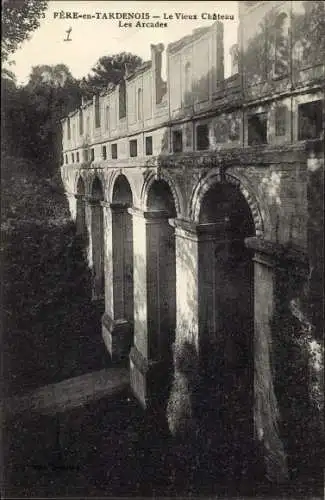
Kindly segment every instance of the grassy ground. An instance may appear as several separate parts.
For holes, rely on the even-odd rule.
[[[109,360],[101,335],[101,324],[100,320],[103,310],[92,302],[90,294],[91,290],[89,273],[81,255],[80,249],[74,239],[74,227],[68,224],[60,227],[40,227],[26,224],[15,231],[6,234],[7,238],[4,245],[4,281],[5,325],[4,362],[7,393],[15,394],[44,385],[62,380],[108,366]]]
[[[17,394],[44,385],[108,366],[109,360],[101,335],[101,315],[104,309],[91,301],[91,290],[90,273],[82,254],[81,242],[75,239],[75,225],[69,221],[67,203],[62,186],[58,180],[40,178],[31,166],[9,159],[5,165],[3,188],[3,208],[1,254],[2,265],[3,319],[3,367],[5,394]]]

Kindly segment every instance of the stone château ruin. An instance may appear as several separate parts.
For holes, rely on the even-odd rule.
[[[324,104],[325,58],[310,31],[312,15],[306,6],[322,2],[239,2],[238,46],[232,48],[232,76],[224,78],[223,24],[219,22],[196,30],[164,49],[163,45],[151,45],[151,59],[121,81],[82,105],[63,120],[63,163],[61,170],[72,216],[76,221],[78,233],[87,237],[87,260],[93,273],[93,297],[106,303],[102,323],[103,338],[113,360],[129,359],[131,389],[144,407],[165,407],[171,375],[183,364],[173,362],[184,344],[194,347],[197,373],[206,381],[210,391],[221,390],[222,394],[235,393],[243,417],[237,431],[259,441],[268,475],[273,481],[280,482],[288,476],[290,446],[299,425],[285,405],[281,388],[281,374],[286,373],[288,385],[295,378],[294,361],[283,339],[290,329],[298,343],[307,336],[323,362],[318,308],[310,304],[310,292],[321,289],[322,191],[324,160]],[[322,387],[321,372],[311,362],[307,378]],[[167,82],[161,78],[162,57],[167,59]],[[225,412],[233,410],[224,397]]]

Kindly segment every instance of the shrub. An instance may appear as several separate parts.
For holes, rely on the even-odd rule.
[[[174,368],[175,366],[174,378],[167,407],[167,418],[171,434],[176,437],[181,438],[188,438],[189,434],[195,432],[197,425],[195,411],[195,393],[199,378],[197,353],[194,345],[188,342],[181,344],[174,344]]]

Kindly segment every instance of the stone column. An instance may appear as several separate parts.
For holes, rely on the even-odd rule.
[[[218,333],[222,328],[222,321],[220,301],[224,293],[225,279],[225,267],[224,262],[228,259],[229,239],[226,226],[224,221],[206,224],[199,224],[175,219],[176,251],[176,283],[177,297],[176,344],[181,344],[187,341],[195,346],[199,359],[203,356],[205,350],[210,351],[216,347]]]
[[[86,217],[87,212],[86,208],[87,206],[86,199],[85,195],[77,194],[75,195],[76,203],[76,233],[79,239],[82,249],[82,254],[85,261],[89,263],[88,257],[89,251],[89,232],[87,226],[87,215]]]
[[[109,204],[105,203],[105,233],[106,237],[105,252],[105,312],[102,319],[102,333],[105,344],[111,356],[113,361],[118,361],[128,355],[131,347],[133,328],[133,257],[132,224],[127,209],[127,205],[121,204]]]
[[[88,243],[86,251],[86,257],[89,268],[92,269],[93,263],[93,258],[92,245],[93,237],[91,228],[92,226],[92,206],[91,199],[88,195],[86,198],[85,196],[85,223],[88,236]]]
[[[129,211],[133,216],[134,252],[134,345],[130,354],[130,366],[131,388],[144,407],[150,407],[161,398],[166,383],[172,340],[173,342],[175,315],[175,269],[174,230],[168,223],[168,214],[164,211],[143,212],[139,210],[131,209]]]
[[[281,288],[279,281],[279,263],[277,256],[279,251],[274,243],[254,238],[247,238],[246,243],[248,247],[255,250],[254,265],[254,295],[255,299],[254,310],[254,364],[255,368],[254,391],[254,413],[255,435],[260,447],[260,452],[263,457],[268,478],[275,483],[280,483],[286,480],[288,475],[287,459],[279,431],[280,414],[274,386],[274,370],[272,364],[272,345],[273,341],[272,324],[276,311],[277,301],[282,299],[278,295]]]
[[[111,204],[107,202],[101,202],[103,209],[104,231],[105,236],[104,255],[104,268],[105,284],[104,282],[105,290],[105,311],[102,319],[102,323],[103,323],[109,318],[113,320],[114,316],[113,293],[113,250],[112,227],[112,215]],[[102,332],[104,341],[109,352],[111,352],[109,343],[104,330],[104,325]]]
[[[86,222],[90,236],[89,241],[88,262],[92,271],[93,281],[93,288],[92,292],[93,300],[100,301],[104,300],[104,257],[103,253],[104,245],[104,235],[103,212],[100,200],[88,197],[86,207]]]
[[[176,256],[176,336],[175,343],[179,344],[186,340],[196,346],[198,352],[199,338],[199,263],[199,256],[198,237],[195,224],[179,220],[175,220]]]
[[[217,394],[217,390],[215,373],[223,368],[219,364],[217,354],[225,355],[222,299],[225,294],[225,263],[229,255],[229,239],[224,219],[215,223],[199,224],[188,221],[176,219],[173,223],[175,227],[176,247],[176,338],[174,348],[174,380],[170,393],[167,414],[170,431],[175,435],[184,434],[184,424],[186,428],[185,434],[195,436],[200,431],[201,437],[210,433],[202,419],[205,409],[210,412]],[[197,411],[201,407],[199,423]],[[218,425],[216,415],[214,432]],[[204,406],[207,400],[210,408]]]
[[[66,197],[68,202],[69,210],[71,217],[74,221],[76,219],[77,211],[77,196],[74,194],[70,193],[66,191]]]
[[[77,194],[75,195],[76,205],[76,233],[81,236],[85,235],[86,231],[86,224],[85,207],[86,209],[85,202],[85,196],[81,194]]]

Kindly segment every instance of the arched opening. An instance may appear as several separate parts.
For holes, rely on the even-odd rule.
[[[184,70],[184,97],[183,97],[185,106],[186,105],[190,105],[191,104],[192,96],[192,76],[191,65],[188,61],[185,65]]]
[[[95,128],[99,128],[100,126],[101,117],[100,116],[100,100],[99,95],[95,95],[94,100],[94,112]]]
[[[92,185],[92,198],[97,201],[102,201],[104,200],[104,196],[102,184],[99,178],[97,177],[95,177],[95,178]]]
[[[133,225],[132,216],[127,209],[133,206],[133,198],[131,189],[127,178],[123,175],[119,175],[114,184],[111,207],[112,213],[112,250],[113,272],[113,298],[114,320],[127,320],[129,328],[131,332],[128,339],[128,345],[125,350],[129,351],[131,346],[133,327],[134,307],[133,288]]]
[[[274,24],[274,55],[273,70],[274,76],[279,76],[287,74],[288,70],[289,60],[289,19],[287,14],[282,12],[276,16]]]
[[[102,184],[99,178],[95,177],[92,185],[92,189],[91,193],[92,197],[91,227],[92,247],[92,258],[93,280],[93,299],[102,299],[104,295],[104,233],[103,210],[101,203],[104,199],[104,194]]]
[[[138,89],[137,103],[138,107],[138,121],[141,121],[142,119],[143,100],[142,95],[142,89]]]
[[[149,347],[151,358],[166,361],[171,368],[172,352],[172,345],[175,339],[176,307],[176,268],[175,245],[175,234],[174,229],[169,223],[169,218],[176,218],[176,213],[175,204],[172,192],[167,182],[163,180],[155,180],[152,184],[149,189],[147,200],[147,207],[150,212],[157,212],[157,223],[153,223],[150,227],[152,232],[150,240],[152,242],[149,251],[150,263],[153,277],[149,284],[150,288],[148,292],[148,308],[151,312],[150,338]]]
[[[110,108],[107,104],[106,106],[105,123],[105,127],[106,131],[109,131],[110,129]]]
[[[70,117],[68,117],[67,120],[67,139],[70,140],[71,138],[71,124]]]
[[[76,233],[84,239],[88,238],[87,237],[86,217],[85,214],[85,185],[82,177],[79,177],[77,185],[76,218]]]
[[[150,187],[148,194],[147,201],[147,208],[153,211],[158,211],[162,210],[166,212],[170,218],[176,217],[176,209],[174,199],[169,184],[164,180],[155,180]]]
[[[250,209],[238,186],[228,183],[217,183],[204,194],[198,218],[204,235],[199,247],[199,295],[201,303],[200,322],[202,326],[202,336],[200,343],[204,392],[208,407],[204,407],[204,414],[209,415],[209,428],[215,433],[216,449],[223,449],[226,463],[230,456],[234,457],[233,463],[228,465],[233,469],[233,473],[243,467],[243,463],[250,454],[249,449],[252,443],[253,429],[254,354],[253,349],[254,315],[254,285],[252,253],[245,246],[245,238],[255,234],[254,223]]]
[[[79,135],[82,136],[84,131],[83,113],[83,111],[81,108],[79,111]]]
[[[126,85],[125,80],[122,80],[119,84],[119,119],[125,118],[126,116]]]

